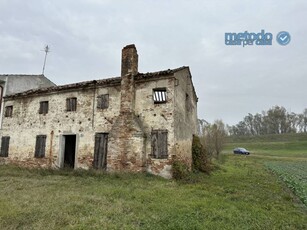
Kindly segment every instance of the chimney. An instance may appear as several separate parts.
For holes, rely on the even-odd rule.
[[[124,76],[129,73],[130,73],[133,75],[137,74],[138,72],[138,56],[136,48],[134,44],[132,44],[125,46],[122,50],[121,76],[123,77]]]

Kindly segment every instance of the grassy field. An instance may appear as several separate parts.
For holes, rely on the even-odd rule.
[[[255,140],[243,139],[229,141],[226,151],[216,163],[219,167],[211,175],[197,174],[192,175],[187,181],[178,182],[164,179],[146,174],[105,174],[92,171],[57,171],[33,169],[23,169],[12,166],[0,165],[0,229],[174,229],[294,229],[307,229],[307,207],[304,198],[306,189],[307,157],[304,138],[292,136],[286,140],[282,137],[273,137]],[[231,153],[231,148],[242,143],[243,147],[253,146],[251,156],[236,155]],[[276,149],[265,151],[263,146],[272,146],[276,143]],[[285,148],[279,143],[288,143]]]
[[[246,148],[255,154],[260,155],[270,156],[274,156],[303,157],[307,157],[307,134],[284,134],[280,135],[268,135],[252,137],[244,136],[246,137],[232,137],[228,138],[226,147],[224,151],[226,153],[232,153],[232,150],[237,147],[242,147]]]
[[[187,182],[177,182],[143,174],[114,174],[106,175],[93,172],[73,171],[28,170],[9,166],[0,166],[0,229],[306,229],[307,224],[306,213],[306,208],[279,179],[267,169],[262,158],[236,155],[223,155],[220,164],[220,169],[209,176],[201,174],[195,175]]]

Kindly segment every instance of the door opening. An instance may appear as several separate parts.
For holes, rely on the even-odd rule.
[[[75,164],[75,159],[76,141],[76,135],[65,135],[65,140],[64,157],[64,167],[67,168],[74,168]]]

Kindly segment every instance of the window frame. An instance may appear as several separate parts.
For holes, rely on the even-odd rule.
[[[73,112],[77,111],[77,98],[75,97],[69,97],[71,98],[66,98],[66,111],[69,112]]]
[[[154,104],[162,104],[167,103],[167,89],[165,88],[154,88],[153,90],[153,94],[152,98],[154,102]]]
[[[0,157],[8,157],[9,153],[10,137],[11,136],[2,136],[1,141],[1,148]]]
[[[34,157],[37,158],[43,158],[45,157],[46,143],[47,135],[37,135],[36,138],[35,150]]]
[[[46,115],[49,111],[49,101],[40,101],[39,115],[40,114]]]
[[[8,105],[10,106],[5,106],[5,110],[4,117],[12,117],[13,113],[13,105]]]
[[[98,96],[97,97],[97,109],[107,109],[109,106],[109,94],[102,94]]]

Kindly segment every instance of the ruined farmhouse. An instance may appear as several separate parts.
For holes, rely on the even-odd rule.
[[[192,137],[197,131],[197,96],[195,92],[189,67],[183,67],[156,72],[144,73],[138,73],[138,54],[134,45],[128,45],[122,49],[121,76],[112,78],[82,82],[66,85],[56,86],[47,79],[42,80],[43,76],[28,88],[4,93],[10,84],[10,76],[1,74],[1,127],[0,132],[1,140],[0,163],[13,163],[24,165],[59,168],[67,167],[76,168],[92,168],[110,171],[129,171],[138,172],[145,171],[168,178],[172,177],[171,164],[173,159],[181,160],[190,166],[192,159]]]

